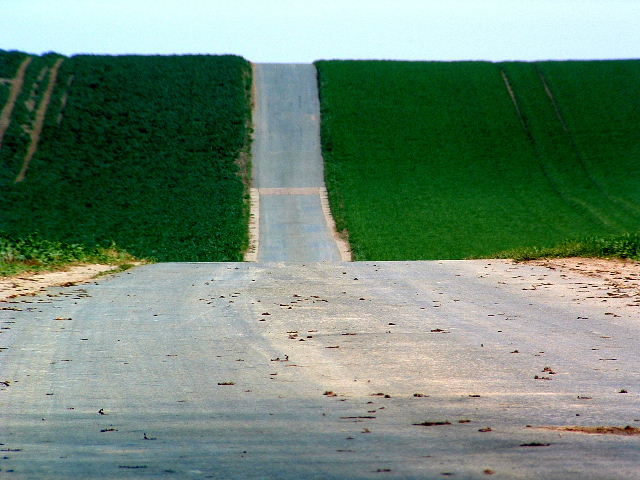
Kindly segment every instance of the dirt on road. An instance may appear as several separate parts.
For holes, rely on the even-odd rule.
[[[561,259],[547,259],[531,261],[525,263],[542,266],[554,270],[558,270],[569,276],[582,275],[603,280],[612,295],[640,296],[640,262],[625,260],[589,258],[563,258]],[[49,287],[81,283],[89,281],[98,275],[116,268],[112,265],[77,265],[62,271],[54,272],[26,273],[11,277],[0,277],[0,301],[22,295],[36,294],[45,290]]]
[[[630,296],[635,296],[640,295],[640,262],[628,260],[616,259],[584,258],[560,258],[558,259],[545,259],[526,262],[534,265],[538,265],[563,272],[567,275],[577,274],[599,279],[604,281],[607,287],[615,294]]]
[[[638,264],[574,260],[598,279],[551,262],[544,266],[497,260],[419,262],[157,263],[87,285],[47,291],[46,296],[16,298],[0,304],[0,419],[6,456],[2,468],[30,478],[139,478],[138,467],[152,476],[206,476],[248,480],[276,477],[284,479],[377,478],[382,471],[388,478],[483,478],[489,470],[501,478],[637,478],[637,430],[640,426],[637,408],[640,365],[637,353],[639,293],[619,293],[616,281],[636,281]]]
[[[56,286],[73,285],[90,281],[98,275],[118,268],[112,265],[104,265],[94,264],[92,265],[78,265],[70,267],[64,271],[31,273],[24,273],[10,277],[0,277],[0,302],[17,296],[37,294],[44,291],[49,287]]]

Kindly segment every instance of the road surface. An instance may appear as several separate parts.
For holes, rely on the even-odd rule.
[[[321,205],[326,198],[320,143],[320,116],[315,67],[307,64],[255,64],[254,69],[254,80],[256,87],[254,118],[255,138],[252,148],[254,198],[259,195],[259,226],[257,260],[264,262],[285,261],[339,261],[346,258],[336,240],[328,210]]]
[[[0,345],[0,477],[21,479],[116,478],[334,479],[355,478],[438,478],[447,473],[459,478],[484,478],[490,470],[499,478],[640,478],[640,438],[632,436],[587,435],[535,428],[546,426],[640,426],[640,378],[638,297],[624,296],[587,277],[573,277],[542,267],[515,265],[502,261],[270,264],[160,264],[144,266],[89,285],[52,289],[47,296],[25,297],[2,303]],[[450,422],[444,425],[420,426],[422,422]]]

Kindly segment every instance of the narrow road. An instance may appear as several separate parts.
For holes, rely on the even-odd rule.
[[[347,479],[380,478],[422,479],[451,474],[458,478],[485,478],[490,470],[499,478],[640,478],[639,437],[589,435],[536,428],[548,426],[640,426],[640,378],[638,297],[623,296],[592,279],[568,276],[559,271],[499,261],[416,262],[276,264],[160,264],[145,266],[90,285],[51,289],[47,296],[22,298],[0,304],[0,477],[34,479],[104,478]]]
[[[255,138],[252,152],[254,195],[259,195],[259,226],[257,260],[264,262],[340,261],[346,258],[335,238],[328,208],[322,208],[327,193],[324,188],[323,167],[319,138],[320,130],[319,124],[320,116],[315,66],[306,64],[255,64],[254,71],[256,94],[254,117]]]

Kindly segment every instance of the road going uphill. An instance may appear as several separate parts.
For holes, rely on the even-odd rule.
[[[255,134],[252,155],[254,178],[253,201],[259,200],[259,227],[257,260],[264,262],[276,262],[339,261],[347,258],[348,254],[337,238],[327,205],[319,137],[320,131],[320,115],[315,69],[313,65],[297,64],[259,64],[254,66],[256,93],[254,116]]]

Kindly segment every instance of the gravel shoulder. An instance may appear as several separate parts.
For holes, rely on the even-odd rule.
[[[640,294],[640,262],[628,260],[616,259],[582,258],[562,258],[558,259],[548,259],[526,262],[533,265],[539,265],[554,270],[559,270],[565,274],[570,275],[582,275],[603,281],[611,288],[619,293]]]
[[[112,265],[106,265],[94,264],[92,265],[78,265],[69,267],[64,270],[52,272],[30,273],[24,273],[10,277],[0,277],[0,302],[23,295],[31,295],[42,293],[49,287],[66,285],[70,286],[90,281],[98,275],[118,269]]]

